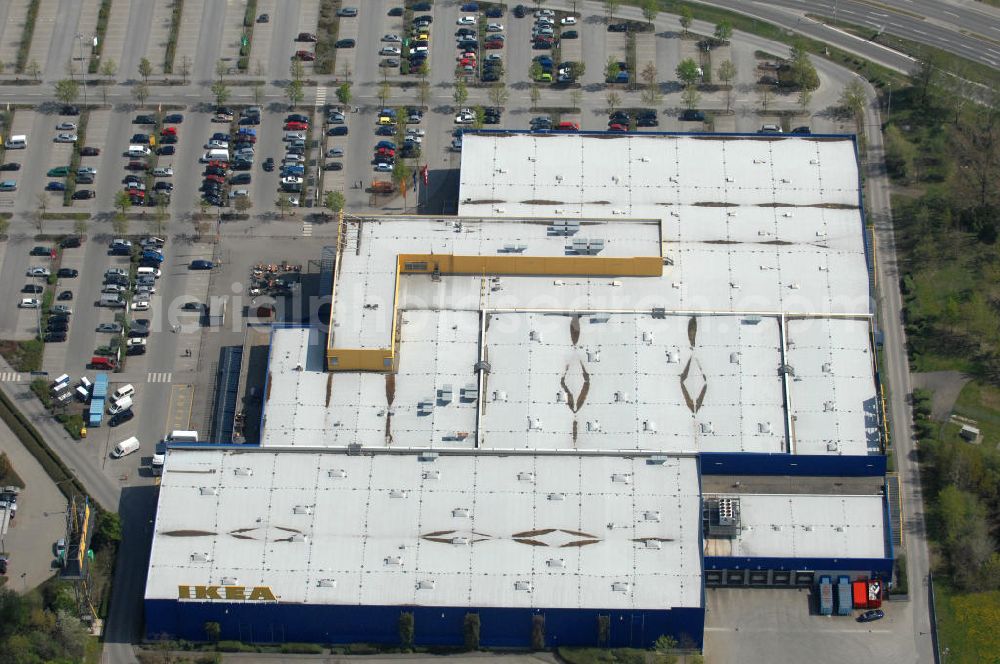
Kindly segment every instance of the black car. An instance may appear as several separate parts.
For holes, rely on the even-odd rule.
[[[164,122],[168,124],[178,124],[182,123],[184,118],[182,114],[175,113],[173,114],[169,114],[164,117]]]
[[[133,337],[147,337],[150,333],[150,323],[149,319],[136,319],[130,324],[129,335]]]
[[[399,153],[402,158],[417,158],[421,155],[419,146],[408,147],[403,148]]]
[[[654,127],[658,126],[658,122],[657,118],[653,117],[638,117],[636,123],[638,127]]]
[[[411,9],[414,11],[430,11],[432,7],[431,2],[419,2],[412,5]]]
[[[792,129],[790,133],[794,134],[807,135],[811,135],[811,128],[807,126],[800,126]]]
[[[67,339],[67,335],[65,331],[58,332],[56,331],[48,331],[44,336],[44,340],[46,343],[61,342],[65,342]]]
[[[503,15],[503,8],[498,6],[493,6],[485,9],[485,16],[488,18],[501,18]]]
[[[247,173],[240,173],[233,176],[230,180],[230,184],[251,184],[251,174]]]
[[[115,427],[134,418],[134,412],[130,409],[128,409],[115,414],[109,418],[109,426]]]
[[[464,50],[474,50],[478,48],[478,41],[470,39],[468,40],[462,40],[457,43],[457,47]]]
[[[82,189],[84,190],[76,190],[73,194],[71,198],[74,200],[86,200],[95,197],[96,193],[92,190]]]
[[[143,179],[135,175],[130,175],[125,176],[122,180],[122,184],[128,185],[133,184],[140,184],[145,183]]]
[[[80,114],[80,111],[78,107],[71,105],[64,105],[60,110],[61,115],[68,115],[75,116]]]
[[[455,33],[455,37],[464,36],[473,36],[477,34],[477,32],[474,28],[462,27],[457,29]]]
[[[60,268],[57,272],[57,278],[76,278],[79,274],[78,270],[71,268]]]
[[[19,171],[21,167],[20,163],[11,162],[0,165],[0,171]]]
[[[630,116],[626,113],[622,111],[617,111],[609,114],[609,123],[613,123],[626,124],[630,121]]]
[[[37,294],[42,293],[44,289],[42,286],[35,284],[26,284],[21,290],[22,293],[31,294]]]
[[[155,116],[149,115],[137,115],[133,121],[134,124],[147,125],[152,125],[156,124]]]
[[[162,191],[171,192],[175,186],[171,183],[162,181],[158,181],[154,186],[154,191]]]
[[[347,126],[340,125],[332,127],[327,130],[327,136],[339,136],[348,135],[349,131]]]
[[[705,116],[703,112],[698,110],[691,109],[687,109],[680,115],[680,120],[685,121],[705,121]]]
[[[262,167],[264,171],[270,172],[274,170],[275,164],[274,159],[269,157],[263,162]]]
[[[100,153],[100,149],[93,147],[82,147],[80,150],[80,156],[98,156]]]
[[[61,323],[68,324],[69,318],[68,314],[64,313],[54,313],[50,315],[48,320],[50,326],[54,323]]]
[[[166,145],[158,148],[157,153],[159,155],[174,155],[176,151],[175,145]]]
[[[324,165],[324,170],[335,171],[339,171],[343,169],[343,164],[340,162],[329,162]]]
[[[496,82],[500,80],[500,76],[497,72],[493,71],[485,71],[481,77],[481,82]]]
[[[613,24],[609,24],[607,28],[607,32],[627,32],[629,27],[627,23],[615,23]]]
[[[221,197],[214,195],[207,195],[203,197],[206,203],[213,205],[217,207],[223,207],[224,203]]]
[[[335,42],[335,48],[354,48],[356,44],[356,39],[341,39]]]
[[[210,166],[205,169],[204,173],[207,175],[216,175],[224,177],[227,173],[226,169],[219,167],[214,166]]]
[[[499,124],[501,119],[499,115],[486,115],[484,118],[484,124],[494,125],[495,124]]]
[[[395,136],[395,130],[393,126],[389,125],[383,125],[376,128],[375,134],[379,136]]]
[[[578,39],[580,34],[575,30],[569,30],[560,33],[561,39]]]
[[[76,248],[81,246],[81,241],[79,237],[74,236],[70,236],[65,238],[59,243],[62,248]]]
[[[76,184],[94,184],[95,180],[94,175],[87,173],[83,174],[76,175]]]
[[[520,4],[514,7],[513,13],[515,17],[519,18],[523,18],[527,13],[527,8]]]
[[[857,619],[858,622],[868,622],[881,619],[885,615],[883,610],[879,609],[864,611]]]
[[[64,333],[68,331],[68,324],[66,321],[54,320],[50,320],[45,331],[49,333],[54,332],[60,332]]]
[[[35,246],[30,250],[29,255],[34,256],[54,257],[53,251],[49,248],[44,246]]]
[[[394,7],[389,10],[387,15],[393,17],[403,16],[404,11],[402,7]]]
[[[171,134],[167,134],[169,135],[162,136],[160,140],[161,144],[168,145],[172,145],[178,143],[178,136]]]
[[[141,355],[146,353],[146,345],[132,345],[127,347],[126,355]]]

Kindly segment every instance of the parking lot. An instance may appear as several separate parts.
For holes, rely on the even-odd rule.
[[[891,602],[882,604],[887,617],[869,624],[857,622],[854,616],[819,616],[811,590],[777,589],[707,589],[706,594],[705,660],[725,664],[743,662],[772,662],[776,664],[800,664],[815,659],[821,652],[824,660],[834,652],[838,661],[893,661],[908,662],[917,660],[909,602]]]

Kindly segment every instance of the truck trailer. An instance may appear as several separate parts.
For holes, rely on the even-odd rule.
[[[837,615],[846,616],[851,615],[853,607],[852,598],[852,592],[850,579],[847,575],[838,576],[837,591]]]
[[[832,615],[833,611],[833,588],[830,576],[825,575],[820,577],[819,582],[819,609],[821,615]]]

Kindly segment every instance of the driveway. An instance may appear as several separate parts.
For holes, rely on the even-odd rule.
[[[931,418],[942,422],[948,418],[961,391],[970,378],[961,372],[955,371],[939,371],[935,372],[917,373],[912,374],[913,387],[932,391],[931,410]]]
[[[0,450],[7,454],[15,470],[26,484],[19,497],[17,515],[0,545],[9,554],[8,585],[16,591],[25,592],[38,586],[55,573],[53,547],[58,539],[65,536],[66,525],[65,518],[67,503],[66,499],[33,456],[18,440],[6,424],[0,421]]]

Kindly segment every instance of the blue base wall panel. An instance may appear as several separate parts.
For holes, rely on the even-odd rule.
[[[702,475],[763,475],[792,476],[860,476],[883,477],[886,472],[886,456],[879,455],[805,455],[782,453],[754,453],[738,452],[730,453],[702,452],[699,456]]]
[[[891,578],[893,563],[891,558],[874,558],[868,559],[842,558],[838,559],[818,558],[784,558],[762,557],[720,557],[704,556],[704,569],[709,570],[777,570],[794,571],[798,570],[849,571],[866,571],[873,576]]]
[[[610,627],[608,647],[651,647],[659,636],[668,634],[679,640],[701,646],[704,626],[704,608],[677,608],[669,610],[623,610],[431,607],[419,606],[359,606],[145,600],[146,634],[148,638],[169,637],[199,641],[205,639],[204,626],[205,622],[219,622],[222,638],[261,643],[292,642],[398,644],[398,615],[406,610],[414,613],[415,644],[430,646],[463,646],[466,613],[478,613],[480,618],[480,642],[483,647],[530,648],[534,615],[545,616],[546,647],[598,645],[598,615],[608,615]]]

